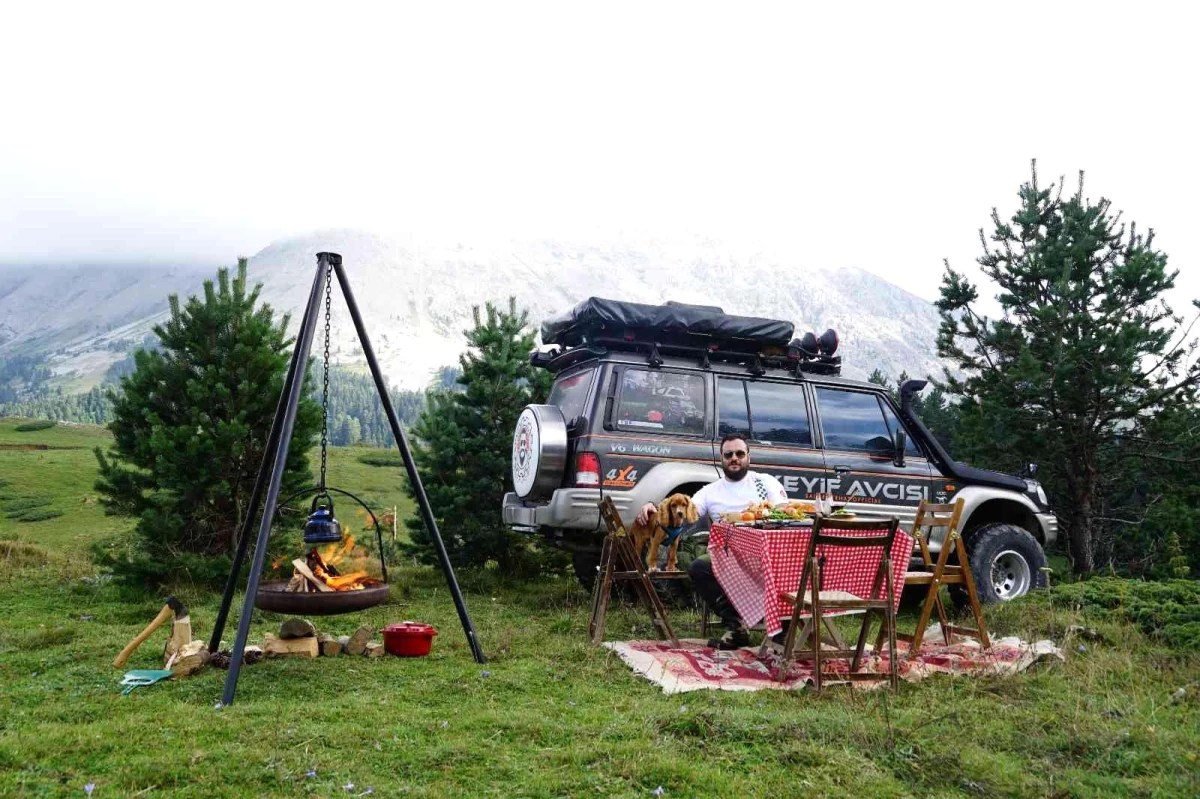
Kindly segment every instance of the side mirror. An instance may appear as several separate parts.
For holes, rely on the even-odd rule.
[[[1027,466],[1027,471],[1030,478],[1036,477],[1039,468],[1037,462],[1030,462]]]
[[[905,467],[905,453],[907,441],[906,433],[903,429],[897,428],[894,435],[894,465],[898,467]]]

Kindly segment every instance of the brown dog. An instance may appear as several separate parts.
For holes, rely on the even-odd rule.
[[[677,571],[676,557],[680,538],[677,532],[673,538],[668,528],[676,530],[699,519],[698,511],[687,494],[677,493],[666,498],[659,506],[657,513],[649,519],[646,525],[641,525],[635,522],[630,531],[633,538],[636,551],[640,553],[649,544],[646,556],[647,570],[657,571],[658,550],[664,541],[670,538],[666,567],[666,571]]]

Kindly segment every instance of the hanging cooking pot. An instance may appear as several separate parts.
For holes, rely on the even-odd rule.
[[[333,543],[339,543],[342,539],[342,533],[340,525],[334,516],[333,501],[329,494],[323,492],[314,496],[309,516],[304,529],[303,539],[306,544],[311,545]]]

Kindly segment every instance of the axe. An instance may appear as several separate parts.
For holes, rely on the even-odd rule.
[[[174,615],[176,626],[181,622],[185,622],[190,626],[190,621],[186,607],[174,595],[166,598],[166,603],[151,623],[128,644],[118,655],[113,662],[113,666],[118,668],[123,666],[134,651],[152,635],[154,631]],[[190,630],[188,635],[190,639]]]

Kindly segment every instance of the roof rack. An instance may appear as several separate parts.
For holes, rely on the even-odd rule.
[[[701,368],[710,368],[713,361],[743,364],[755,375],[763,375],[768,367],[794,370],[799,378],[805,373],[840,375],[841,358],[835,354],[839,337],[830,329],[819,337],[812,333],[793,339],[794,326],[790,322],[725,314],[722,308],[671,303],[655,306],[589,297],[568,312],[541,324],[542,341],[557,347],[546,352],[531,352],[531,363],[556,373],[577,363],[615,351],[644,352],[651,368],[661,367],[663,355],[697,359]]]
[[[755,348],[723,346],[719,341],[705,344],[652,337],[629,335],[621,337],[605,336],[588,337],[584,343],[574,347],[552,348],[546,351],[535,351],[530,354],[531,365],[557,373],[583,361],[601,357],[613,351],[644,353],[651,368],[662,367],[664,355],[686,358],[695,358],[701,368],[708,369],[715,362],[733,363],[746,366],[753,375],[760,376],[769,368],[778,368],[796,372],[797,378],[807,374],[840,375],[841,357],[830,353],[808,354],[795,342],[785,347],[772,347]]]

